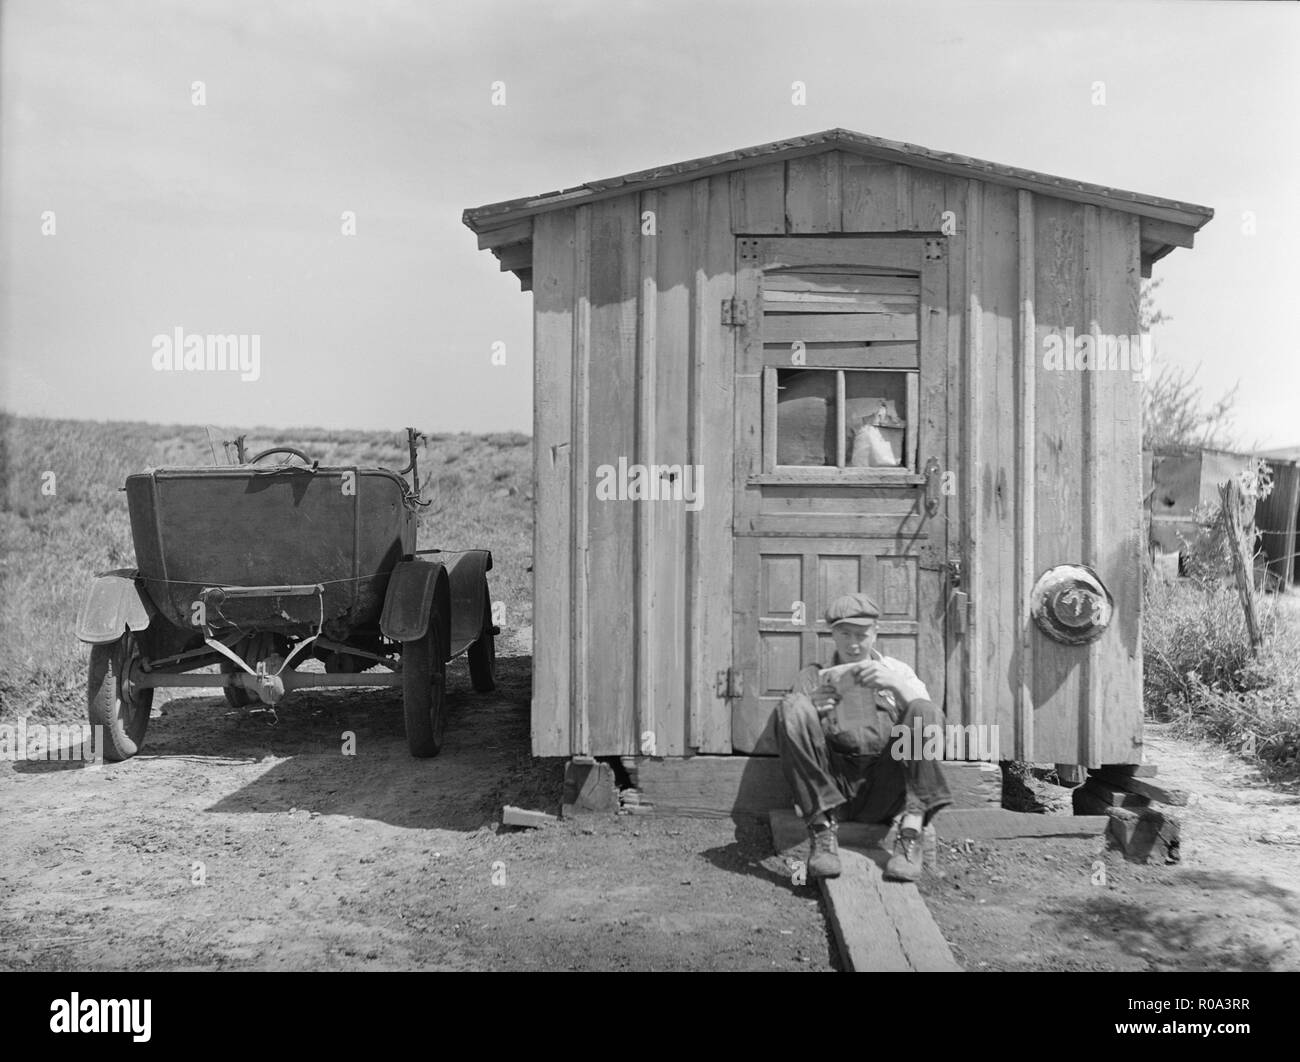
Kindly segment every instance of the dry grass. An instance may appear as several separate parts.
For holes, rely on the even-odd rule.
[[[1147,715],[1158,721],[1172,721],[1183,734],[1213,739],[1276,774],[1293,775],[1300,764],[1300,615],[1285,598],[1261,595],[1258,599],[1264,642],[1258,653],[1252,653],[1241,607],[1235,588],[1225,582],[1182,579],[1171,585],[1153,581],[1147,588],[1144,618],[1144,696]]]
[[[207,432],[201,427],[49,420],[0,414],[0,712],[32,718],[76,718],[84,712],[86,649],[74,638],[75,617],[95,571],[135,565],[124,494],[118,492],[128,474],[163,465],[211,465],[214,459]],[[531,438],[517,433],[484,436],[431,434],[419,457],[424,497],[434,503],[422,516],[419,532],[420,548],[489,548],[495,557],[490,583],[494,599],[506,603],[506,629],[531,625]],[[405,433],[296,429],[280,434],[266,428],[213,430],[217,463],[226,463],[220,441],[246,431],[249,453],[281,443],[302,449],[321,463],[402,468],[407,462]]]

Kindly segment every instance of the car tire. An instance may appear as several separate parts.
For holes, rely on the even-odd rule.
[[[485,587],[482,621],[480,635],[468,650],[467,655],[472,687],[474,691],[481,693],[492,692],[496,687],[496,662],[491,603]]]
[[[426,636],[415,641],[403,643],[401,667],[403,679],[403,700],[406,734],[411,755],[418,758],[429,758],[437,755],[442,747],[446,718],[446,664],[443,654],[440,618],[436,610],[430,618]]]
[[[92,645],[88,669],[88,712],[90,725],[102,727],[100,742],[105,760],[121,762],[137,754],[143,746],[152,708],[153,688],[133,689],[125,681],[132,661],[142,656],[141,640],[135,632],[128,631],[114,643]]]
[[[256,699],[255,695],[242,686],[224,686],[223,691],[226,702],[233,708],[240,708],[247,707]],[[232,661],[225,660],[221,664],[220,669],[223,674],[242,673],[242,669],[238,668]]]

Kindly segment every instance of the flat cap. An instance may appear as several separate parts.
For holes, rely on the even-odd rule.
[[[865,624],[875,621],[880,615],[880,609],[872,598],[865,593],[860,592],[841,596],[830,604],[825,613],[826,622],[832,626],[841,622]]]

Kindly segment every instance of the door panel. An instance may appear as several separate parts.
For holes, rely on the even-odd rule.
[[[947,291],[946,258],[923,238],[740,238],[737,249],[736,486],[734,501],[733,662],[743,681],[732,706],[734,751],[773,754],[772,714],[802,666],[830,662],[834,645],[822,613],[837,596],[868,591],[881,607],[879,648],[917,669],[937,703],[943,704],[947,643],[942,567],[947,559],[946,497],[932,515],[925,504],[925,463],[947,455],[945,410],[929,408],[946,395],[947,336],[928,333],[932,293]]]

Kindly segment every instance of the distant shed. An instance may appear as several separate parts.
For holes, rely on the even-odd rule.
[[[1255,459],[1249,454],[1197,447],[1168,446],[1143,451],[1144,480],[1143,497],[1149,517],[1149,543],[1154,550],[1165,553],[1179,553],[1182,549],[1182,537],[1194,537],[1197,528],[1192,514],[1197,505],[1220,505],[1219,485],[1249,469]]]
[[[952,722],[998,724],[1002,757],[1077,764],[1137,762],[1141,746],[1140,567],[1143,550],[1139,384],[1130,372],[1047,368],[1042,354],[1055,338],[1137,337],[1140,276],[1174,247],[1190,247],[1212,210],[835,130],[468,210],[463,221],[534,296],[535,505],[533,750],[538,756],[772,753],[771,713],[801,665],[829,659],[830,637],[820,615],[830,598],[862,588],[882,604],[880,647],[914,665]],[[1045,634],[1030,616],[1031,591],[1047,569],[1089,564],[1114,597],[1113,622],[1090,644],[1065,644]]]
[[[1269,463],[1272,474],[1273,486],[1270,496],[1258,504],[1256,516],[1262,549],[1267,559],[1268,570],[1273,586],[1286,591],[1298,580],[1300,569],[1296,559],[1300,554],[1300,446],[1261,454]]]

